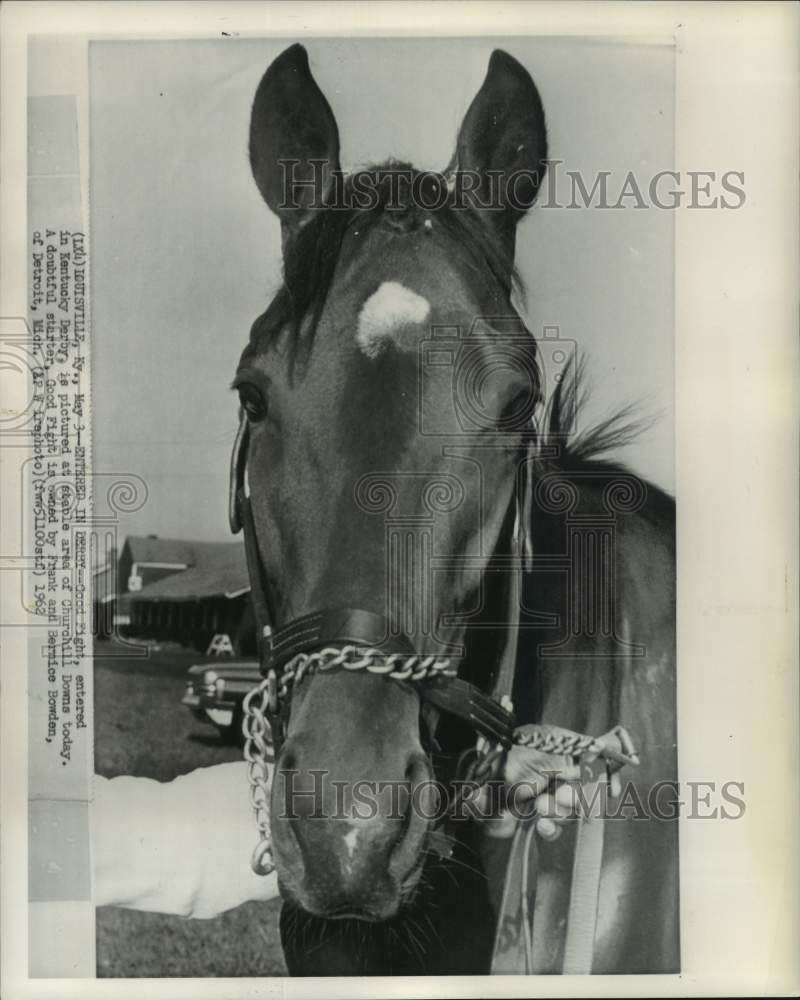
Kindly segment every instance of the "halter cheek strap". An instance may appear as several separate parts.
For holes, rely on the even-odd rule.
[[[492,697],[498,702],[504,703],[512,698],[519,644],[520,618],[522,603],[522,589],[524,574],[532,572],[533,556],[532,541],[529,529],[532,511],[532,479],[530,467],[533,457],[534,444],[532,438],[528,445],[521,469],[516,486],[515,520],[512,535],[512,553],[517,564],[511,574],[506,621],[507,636],[492,690]]]

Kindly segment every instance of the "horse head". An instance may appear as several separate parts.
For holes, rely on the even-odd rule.
[[[498,50],[458,132],[454,159],[440,175],[393,162],[346,176],[340,171],[338,130],[331,108],[310,73],[306,51],[296,44],[271,63],[257,90],[251,118],[250,159],[258,189],[282,225],[284,284],[264,314],[255,320],[234,381],[247,422],[247,481],[259,562],[272,617],[279,628],[316,612],[350,608],[385,630],[374,642],[425,656],[463,659],[468,621],[484,603],[482,580],[490,559],[511,526],[521,450],[538,395],[535,344],[511,303],[515,227],[536,196],[547,156],[544,117],[539,95],[526,69]],[[363,670],[334,669],[309,673],[293,686],[285,741],[277,758],[271,805],[273,850],[283,895],[311,914],[379,921],[392,917],[415,890],[425,855],[430,813],[414,806],[431,793],[430,730],[416,685]]]

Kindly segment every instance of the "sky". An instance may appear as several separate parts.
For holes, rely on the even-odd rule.
[[[97,41],[90,44],[92,375],[95,471],[138,474],[148,484],[148,503],[126,517],[121,532],[213,540],[229,538],[226,516],[228,459],[237,423],[237,399],[228,387],[250,326],[279,285],[280,227],[257,193],[246,158],[251,97],[266,67],[292,40],[222,39],[185,41]],[[599,171],[610,171],[609,188],[616,195],[630,169],[643,181],[674,164],[674,51],[669,44],[576,38],[307,39],[311,69],[338,119],[344,169],[396,157],[430,170],[448,164],[462,117],[483,79],[492,49],[502,47],[526,65],[541,92],[548,122],[550,157],[564,161],[558,172],[580,170],[591,181]],[[517,263],[528,293],[521,311],[534,334],[554,325],[585,354],[591,396],[581,421],[586,424],[633,400],[659,422],[619,456],[640,474],[671,491],[674,486],[674,370],[673,213],[656,209],[548,209],[539,205],[532,210],[518,230]]]

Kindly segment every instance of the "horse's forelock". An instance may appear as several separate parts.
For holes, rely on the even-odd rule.
[[[412,179],[421,173],[405,163],[389,160],[382,164],[358,171],[345,178],[343,188],[345,206],[351,206],[358,190],[366,182],[374,193],[375,206],[367,209],[331,205],[321,210],[287,240],[284,248],[283,283],[265,313],[252,325],[249,350],[254,353],[264,348],[278,333],[289,328],[294,350],[302,344],[310,350],[321,313],[329,294],[345,235],[355,221],[364,232],[375,226],[386,213],[394,191],[392,173],[407,172]],[[513,289],[522,290],[522,284],[510,253],[497,234],[476,211],[466,206],[453,207],[447,204],[435,211],[436,220],[457,246],[468,253],[482,272],[488,275],[507,297]]]

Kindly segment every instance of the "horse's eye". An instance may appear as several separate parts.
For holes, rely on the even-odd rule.
[[[261,420],[266,416],[267,410],[267,403],[260,389],[251,383],[240,383],[237,388],[241,405],[248,417],[250,421],[257,422]]]
[[[498,423],[501,430],[506,431],[519,431],[528,426],[535,410],[537,398],[530,388],[526,388],[518,393],[507,406],[502,414]]]

